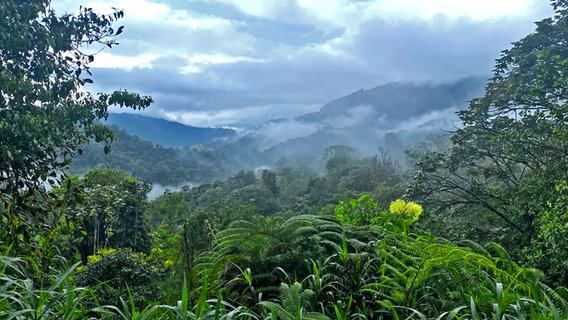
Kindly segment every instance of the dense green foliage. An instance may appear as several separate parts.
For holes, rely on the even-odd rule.
[[[451,230],[450,235],[444,230],[435,231],[455,239],[472,239],[482,243],[497,241],[503,244],[516,258],[533,265],[541,267],[552,281],[559,285],[568,285],[563,276],[568,270],[558,270],[559,266],[541,261],[560,253],[546,244],[549,240],[543,237],[552,221],[542,217],[549,209],[547,204],[557,198],[555,187],[567,180],[568,163],[567,88],[568,47],[566,41],[568,26],[567,8],[565,1],[552,1],[557,15],[537,23],[536,31],[517,42],[497,60],[493,77],[488,84],[484,96],[472,101],[469,108],[458,113],[464,126],[452,135],[449,151],[428,153],[417,163],[418,173],[410,187],[410,196],[423,202],[435,215],[431,216],[430,227],[443,226]],[[557,269],[549,273],[548,268]]]
[[[143,182],[138,182],[121,171],[101,170],[92,170],[87,172],[83,178],[69,177],[63,182],[66,189],[55,190],[61,200],[61,205],[65,206],[65,218],[80,230],[75,241],[83,262],[86,263],[88,256],[96,253],[99,249],[111,247],[116,248],[130,248],[136,252],[150,253],[151,243],[143,214],[146,204],[146,197],[151,188],[150,184]]]
[[[132,294],[134,303],[139,307],[144,307],[149,304],[158,300],[162,297],[162,293],[157,284],[159,280],[167,277],[167,272],[163,267],[150,260],[142,253],[137,254],[128,249],[115,250],[113,249],[100,249],[96,255],[91,255],[88,264],[80,269],[77,276],[76,284],[81,287],[92,287],[97,301],[88,301],[87,303],[94,307],[98,304],[120,306],[120,298]]]
[[[177,186],[192,183],[203,183],[229,176],[230,172],[227,164],[230,160],[222,154],[211,149],[202,146],[179,149],[168,148],[145,141],[135,136],[130,135],[125,131],[113,126],[109,126],[118,139],[113,144],[111,153],[107,155],[104,151],[105,145],[101,143],[92,143],[83,147],[82,155],[75,157],[69,171],[74,174],[80,174],[92,168],[126,170],[137,178],[166,186]]]
[[[142,109],[151,103],[152,99],[123,91],[94,96],[83,89],[87,84],[91,83],[89,65],[94,59],[93,54],[86,53],[93,49],[116,44],[115,37],[122,32],[122,28],[112,29],[112,23],[124,15],[120,10],[108,15],[98,15],[86,7],[77,15],[56,16],[46,0],[10,1],[0,3],[0,12],[2,16],[0,44],[0,144],[2,148],[0,155],[0,227],[3,231],[1,244],[13,246],[13,250],[24,251],[37,236],[38,228],[43,229],[59,219],[46,209],[46,184],[56,185],[60,180],[64,168],[69,165],[72,156],[81,152],[80,146],[90,140],[104,141],[107,153],[113,136],[108,128],[98,124],[95,120],[107,117],[109,105]]]
[[[322,158],[324,171],[281,160],[275,168],[238,172],[225,180],[165,193],[153,201],[146,198],[152,186],[124,171],[92,169],[80,177],[67,175],[62,171],[80,146],[92,139],[108,141],[113,135],[94,121],[105,117],[109,103],[143,108],[150,100],[124,92],[95,98],[80,88],[91,81],[81,77],[92,57],[79,52],[79,45],[100,43],[111,46],[122,29],[112,30],[111,23],[122,15],[100,16],[85,8],[78,16],[56,17],[45,1],[3,1],[0,10],[11,14],[0,25],[7,33],[0,37],[2,101],[0,116],[2,147],[0,162],[0,225],[0,318],[5,319],[531,319],[566,319],[568,315],[567,265],[566,261],[568,210],[566,99],[568,2],[552,1],[556,16],[538,23],[536,32],[516,43],[500,57],[484,97],[472,101],[470,108],[459,113],[464,125],[447,139],[433,137],[410,153],[418,173],[410,180],[382,149],[374,157],[360,157],[354,148],[343,145],[329,146]],[[149,153],[172,151],[158,146],[148,146]],[[43,185],[46,181],[55,187],[48,192]]]

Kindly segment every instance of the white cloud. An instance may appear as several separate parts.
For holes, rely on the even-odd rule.
[[[313,123],[309,123],[301,122],[289,119],[289,120],[278,122],[268,122],[248,133],[254,135],[258,143],[258,147],[261,151],[283,142],[300,137],[305,137],[315,133],[321,128],[321,125]]]
[[[256,59],[248,57],[240,56],[230,56],[221,54],[209,55],[200,54],[198,55],[194,55],[189,58],[190,63],[197,64],[221,64],[241,62],[245,61],[248,62],[263,62],[263,59]]]
[[[150,113],[168,120],[179,122],[188,125],[202,127],[235,127],[244,126],[246,127],[260,124],[272,119],[283,118],[292,118],[306,113],[318,111],[321,105],[276,105],[254,106],[216,110],[174,110],[160,109],[148,110]]]
[[[388,18],[405,19],[403,20],[418,18],[429,20],[436,18],[436,16],[443,15],[452,18],[460,18],[467,17],[477,20],[486,20],[504,17],[523,16],[531,15],[535,0],[463,0],[459,1],[453,0],[393,0],[389,1],[374,1],[370,3],[366,10],[376,11],[378,16]]]
[[[152,62],[160,56],[156,54],[144,54],[136,56],[130,56],[118,55],[105,51],[96,54],[95,59],[93,63],[91,63],[91,67],[98,68],[123,68],[129,70],[133,68],[151,68]]]
[[[268,119],[294,116],[315,110],[330,100],[362,88],[369,88],[391,81],[449,80],[472,75],[485,76],[490,74],[493,62],[508,45],[534,29],[533,22],[551,14],[544,0],[265,0],[84,0],[84,6],[108,11],[112,6],[125,9],[125,17],[116,24],[125,26],[124,33],[118,37],[120,45],[97,55],[93,67],[95,84],[106,91],[124,88],[154,97],[155,103],[148,111],[165,118],[199,126],[257,124]],[[77,11],[77,0],[58,0],[51,3],[59,11]]]
[[[74,13],[78,12],[79,6],[86,8],[91,8],[96,12],[103,14],[113,13],[113,7],[119,9],[124,9],[125,13],[125,19],[159,20],[163,19],[169,15],[171,11],[169,6],[164,3],[159,3],[143,0],[124,0],[110,1],[106,0],[92,1],[84,1],[80,3],[75,0],[60,0],[56,1],[52,1],[52,7],[58,12],[70,12]]]
[[[151,61],[163,57],[176,55],[188,59],[191,65],[183,67],[179,72],[196,72],[199,68],[196,64],[234,63],[240,61],[253,61],[254,59],[243,56],[244,53],[253,51],[254,38],[237,30],[241,22],[229,20],[211,15],[185,10],[175,10],[165,1],[160,3],[143,0],[128,0],[110,1],[86,1],[83,6],[88,7],[99,13],[111,13],[113,7],[124,10],[125,16],[116,24],[125,26],[124,33],[118,37],[119,46],[113,48],[112,53],[103,52],[98,55],[97,61],[92,67],[132,69],[134,67],[146,68],[151,66]],[[68,0],[57,3],[54,7],[59,12],[76,12],[78,8],[73,1]],[[101,48],[92,48],[97,51]]]
[[[477,20],[485,20],[504,17],[521,16],[531,16],[541,0],[408,0],[364,0],[360,1],[348,0],[287,0],[277,1],[255,0],[209,0],[209,1],[231,5],[237,8],[243,13],[251,16],[294,23],[323,23],[348,28],[370,19],[378,18],[399,20],[424,19],[429,20],[441,15],[451,18],[460,18],[467,17]]]
[[[259,59],[243,56],[231,56],[220,54],[214,54],[210,55],[202,54],[197,54],[199,55],[194,55],[188,58],[189,64],[181,69],[181,74],[195,73],[199,73],[203,72],[203,67],[208,65],[225,64],[229,64],[241,62],[260,63],[267,62],[263,59]]]
[[[244,13],[251,16],[270,19],[284,18],[282,14],[282,9],[287,7],[294,6],[294,0],[265,1],[267,0],[212,0],[215,2],[226,4],[234,6]]]

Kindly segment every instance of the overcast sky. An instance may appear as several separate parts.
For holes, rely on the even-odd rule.
[[[80,4],[106,13],[113,7],[125,9],[125,17],[116,24],[126,26],[118,39],[120,45],[97,55],[93,64],[94,81],[93,92],[126,89],[153,97],[155,102],[145,113],[197,126],[243,126],[274,118],[291,117],[317,110],[326,102],[362,88],[370,88],[393,81],[449,81],[469,76],[488,76],[500,51],[534,30],[534,22],[553,15],[548,0],[100,0],[51,0],[57,12],[75,12]]]

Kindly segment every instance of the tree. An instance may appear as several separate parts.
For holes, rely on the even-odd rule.
[[[551,280],[555,286],[562,286],[568,283],[568,262],[565,258],[568,245],[568,206],[568,183],[562,181],[556,186],[557,193],[557,197],[548,203],[548,209],[537,217],[537,226],[536,235],[531,244],[530,248],[526,250],[528,260],[538,268],[547,270],[547,275]]]
[[[327,160],[326,164],[326,168],[328,172],[332,172],[340,168],[349,164],[353,161],[354,157],[357,152],[354,148],[344,145],[333,145],[326,148],[324,155],[324,159]]]
[[[72,179],[72,183],[66,183],[68,195],[66,197],[67,216],[79,226],[82,232],[80,237],[79,250],[83,263],[86,264],[88,256],[96,253],[99,249],[108,248],[129,248],[136,252],[150,253],[151,242],[147,229],[143,212],[146,205],[146,196],[152,186],[146,182],[138,182],[123,171],[109,170],[91,170],[86,173],[84,178],[80,180]]]
[[[234,189],[239,188],[243,188],[247,186],[255,184],[258,182],[256,177],[253,171],[247,170],[241,170],[236,174],[228,179],[227,180],[227,184]]]
[[[107,117],[109,104],[141,110],[152,102],[151,98],[123,91],[118,91],[110,94],[102,93],[95,95],[88,92],[87,84],[92,83],[89,67],[96,55],[93,50],[99,50],[101,46],[111,47],[116,44],[116,36],[123,32],[123,27],[113,28],[113,23],[124,15],[118,10],[109,15],[99,15],[89,8],[82,8],[79,14],[58,16],[51,8],[49,0],[7,0],[0,3],[0,32],[0,142],[0,200],[2,204],[0,224],[8,237],[5,242],[14,244],[19,241],[18,235],[23,235],[25,240],[29,240],[34,226],[45,222],[44,201],[34,206],[31,200],[38,197],[46,197],[45,182],[55,185],[61,180],[61,171],[68,166],[73,155],[81,152],[80,146],[92,140],[106,142],[105,151],[109,151],[113,136],[110,130],[96,121]]]
[[[146,216],[151,223],[151,227],[155,229],[161,226],[171,233],[176,233],[180,229],[188,215],[190,214],[191,210],[187,202],[186,201],[182,192],[174,192],[167,189],[163,194],[149,203],[145,212]]]
[[[273,215],[278,211],[278,206],[274,198],[274,196],[268,188],[262,184],[257,183],[233,190],[228,193],[226,197],[227,204],[240,205],[252,205],[258,213],[265,216]]]
[[[433,152],[425,155],[417,164],[419,171],[411,188],[411,196],[441,213],[435,222],[448,228],[448,212],[461,217],[460,223],[473,220],[474,231],[463,230],[465,237],[477,234],[484,236],[483,242],[494,240],[502,241],[519,255],[523,246],[527,247],[538,226],[537,217],[547,209],[546,202],[556,198],[555,187],[558,181],[568,179],[568,78],[568,1],[551,1],[556,16],[539,21],[535,32],[514,43],[511,49],[503,51],[501,56],[496,62],[493,76],[487,85],[485,95],[472,101],[468,109],[457,113],[464,125],[451,136],[452,146],[447,152]]]
[[[277,182],[276,173],[267,169],[264,169],[261,174],[261,180],[263,185],[268,188],[276,200],[278,193],[279,192]]]

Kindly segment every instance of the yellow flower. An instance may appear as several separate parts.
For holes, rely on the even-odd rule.
[[[88,256],[88,263],[94,263],[98,261],[102,260],[103,257],[110,255],[116,252],[117,252],[117,250],[112,248],[107,248],[109,249],[102,248],[104,249],[99,249],[95,255]]]
[[[91,255],[89,256],[88,257],[88,262],[89,264],[94,263],[98,261],[102,260],[102,256],[100,255]]]
[[[103,256],[107,256],[112,254],[116,252],[117,252],[117,250],[113,248],[102,248],[104,249],[100,249],[97,251],[97,255]]]
[[[163,264],[164,267],[167,268],[171,267],[175,264],[174,263],[173,261],[168,259],[169,260],[165,260]]]
[[[414,202],[407,202],[401,199],[398,199],[390,203],[389,210],[391,214],[400,215],[403,219],[408,221],[412,223],[418,220],[419,216],[422,214],[423,210],[422,206]]]

